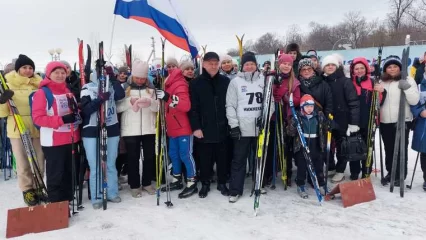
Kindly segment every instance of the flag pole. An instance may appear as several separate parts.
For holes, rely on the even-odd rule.
[[[112,57],[111,53],[112,51],[113,38],[114,34],[115,24],[116,19],[116,15],[114,15],[112,26],[112,28],[110,40],[109,55]]]

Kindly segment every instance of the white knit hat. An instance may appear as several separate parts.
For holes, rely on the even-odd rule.
[[[233,59],[230,55],[228,55],[224,54],[226,55],[221,55],[220,58],[220,63],[222,63],[224,61],[231,61],[232,63]]]
[[[149,68],[148,63],[138,60],[134,62],[132,68],[132,76],[143,78],[147,78],[148,76],[148,70]]]
[[[322,60],[321,65],[322,69],[329,64],[333,64],[337,67],[339,67],[339,63],[338,59],[334,56],[333,55],[329,55],[325,57]]]

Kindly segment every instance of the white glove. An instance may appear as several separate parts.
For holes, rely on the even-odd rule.
[[[346,136],[350,136],[352,133],[355,133],[359,131],[360,130],[359,126],[354,125],[350,125],[349,123],[346,134],[348,135]]]
[[[168,105],[172,108],[174,108],[178,105],[179,101],[179,97],[175,95],[172,95],[171,100],[172,98],[172,102]]]

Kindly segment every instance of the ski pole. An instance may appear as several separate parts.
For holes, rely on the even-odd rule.
[[[410,185],[406,185],[406,186],[408,189],[412,189],[413,182],[416,170],[416,169],[420,155],[420,152],[418,152],[416,159],[415,165],[411,181],[411,184]]]
[[[74,123],[72,123],[70,124],[71,132],[71,138],[72,146],[71,144],[72,162],[72,190],[73,194],[72,205],[72,214],[74,215],[78,213],[79,212],[75,211],[75,198],[79,196],[77,196],[76,185],[76,181],[75,176],[76,172],[75,161],[75,151],[74,132],[75,134],[74,127]],[[73,96],[71,93],[67,93],[69,94],[66,94],[68,102],[68,105],[70,109],[72,114],[74,114],[74,110],[75,111],[73,102],[74,100]]]
[[[330,155],[331,147],[331,142],[332,134],[330,130],[331,129],[328,129],[327,134],[327,141],[326,158],[326,162],[325,179],[325,191],[328,191],[327,184],[328,186],[328,171]],[[329,114],[328,119],[329,117],[329,121],[333,121],[334,118],[332,114]],[[331,125],[331,122],[330,123]]]

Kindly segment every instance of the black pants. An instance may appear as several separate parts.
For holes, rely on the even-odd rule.
[[[140,187],[141,183],[139,169],[139,163],[141,151],[141,144],[142,142],[143,158],[142,183],[142,186],[150,186],[153,178],[153,165],[155,165],[155,137],[154,133],[149,135],[123,137],[126,146],[127,152],[128,174],[128,183],[131,189],[136,189]]]
[[[385,163],[387,172],[390,174],[392,169],[392,164],[394,152],[394,147],[396,135],[396,123],[391,123],[387,124],[381,123],[380,126],[381,130],[381,134],[384,145],[385,155]],[[404,162],[405,174],[404,178],[406,178],[407,174],[408,152],[409,138],[409,133],[410,129],[407,122],[406,127],[405,136],[400,136],[405,138],[405,160]],[[399,179],[400,167],[400,150],[398,153],[396,170],[395,179]]]
[[[73,197],[72,170],[72,143],[67,145],[58,146],[50,147],[42,147],[43,152],[46,160],[46,182],[48,193],[49,201],[51,202],[72,201]],[[74,147],[75,147],[74,155],[76,161],[80,158],[77,149],[77,142]],[[77,167],[74,171],[78,173]],[[77,179],[74,180],[77,182]]]
[[[198,148],[200,165],[200,181],[204,184],[209,184],[213,169],[212,168],[212,164],[216,161],[216,169],[218,181],[219,184],[226,184],[228,171],[227,149],[226,140],[219,143],[199,143],[197,147]]]
[[[120,153],[122,154],[118,154],[116,162],[116,166],[118,177],[120,177],[120,175],[123,169],[126,168],[127,168],[127,153]],[[127,171],[127,170],[128,169],[124,170]]]
[[[342,141],[345,136],[344,132],[337,131],[333,131],[332,134],[332,140],[334,143],[330,150],[330,154],[329,165],[328,170],[336,170],[336,172],[340,173],[344,173],[345,170],[347,165],[347,159],[340,154]],[[334,161],[334,157],[336,153],[337,163]],[[326,158],[326,154],[324,157]]]
[[[231,196],[239,195],[243,195],[244,183],[246,172],[247,160],[250,151],[255,151],[257,141],[257,137],[242,137],[238,140],[234,140],[234,153],[231,166],[231,172],[230,187],[229,185],[230,191]],[[255,168],[254,166],[253,172],[255,172]]]
[[[358,179],[360,173],[362,172],[362,178],[364,178],[366,173],[367,168],[366,167],[367,159],[360,161],[350,161],[349,163],[351,175],[351,179]],[[369,140],[368,138],[368,130],[366,129],[361,129],[360,132],[362,138],[365,142],[367,144]],[[371,173],[373,164],[373,154],[371,157],[371,164],[368,172]],[[371,153],[374,154],[374,153],[375,152]]]
[[[423,174],[423,177],[425,183],[426,181],[426,153],[421,153],[420,156],[420,163]]]
[[[228,162],[227,169],[228,170],[227,175],[228,179],[230,179],[231,172],[231,168],[233,156],[234,146],[233,140],[230,136],[227,140],[227,164]]]
[[[307,143],[310,150],[310,155],[312,162],[314,170],[316,174],[319,186],[325,185],[323,172],[324,162],[323,160],[324,158],[321,152],[320,147],[319,138],[306,138]],[[299,187],[305,185],[305,181],[307,172],[307,165],[305,157],[303,153],[303,147],[299,151],[295,153],[295,158],[297,162],[297,170],[296,183]]]

